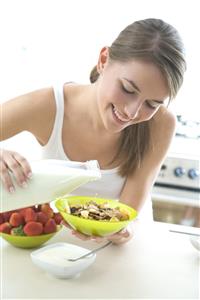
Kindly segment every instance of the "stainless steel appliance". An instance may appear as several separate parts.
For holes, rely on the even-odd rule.
[[[190,131],[186,125],[186,121],[184,121],[183,125],[179,124],[176,136],[173,141],[169,153],[162,166],[152,191],[153,216],[155,221],[164,222],[174,224],[178,224],[195,227],[200,227],[200,122],[192,122],[192,130],[195,123],[195,130]],[[179,116],[179,121],[183,122]]]

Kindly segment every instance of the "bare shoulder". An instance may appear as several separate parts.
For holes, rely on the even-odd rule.
[[[155,115],[152,120],[151,124],[153,124],[158,125],[158,124],[162,127],[168,125],[172,130],[176,125],[176,117],[174,113],[170,110],[165,107],[162,107]]]
[[[152,141],[157,144],[159,143],[164,144],[169,144],[174,135],[176,126],[176,117],[173,113],[173,112],[164,107],[162,107],[155,115],[150,122],[150,129]]]
[[[29,131],[43,144],[50,130],[53,125],[55,114],[55,104],[53,88],[49,87],[44,89],[36,90],[31,92],[17,97],[6,102],[2,104],[2,120],[1,124],[3,135],[0,140],[3,140],[13,136],[23,131]],[[3,116],[6,112],[6,118]]]

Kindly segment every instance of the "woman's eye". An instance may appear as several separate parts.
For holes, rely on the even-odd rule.
[[[155,109],[159,107],[159,104],[151,104],[150,102],[146,102],[147,106],[152,109]]]
[[[122,84],[122,88],[124,92],[130,94],[134,94],[136,92],[134,91],[127,90]]]

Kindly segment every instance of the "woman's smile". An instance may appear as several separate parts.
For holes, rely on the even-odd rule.
[[[121,125],[124,125],[130,122],[132,120],[125,118],[123,115],[122,117],[122,113],[119,112],[116,107],[112,104],[112,109],[114,120]]]

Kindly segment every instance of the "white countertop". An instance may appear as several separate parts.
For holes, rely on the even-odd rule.
[[[97,253],[97,258],[93,265],[83,272],[79,278],[66,280],[62,280],[51,277],[35,266],[31,261],[30,254],[33,250],[26,250],[14,247],[1,239],[1,273],[3,279],[1,283],[1,294],[2,299],[14,298],[17,299],[29,298],[36,299],[64,299],[83,298],[87,299],[108,298],[136,298],[161,299],[165,298],[172,299],[199,299],[199,270],[200,256],[198,252],[191,244],[187,235],[169,232],[165,224],[157,223],[153,223],[145,224],[141,221],[135,221],[135,237],[128,243],[121,246],[110,246]],[[69,230],[65,228],[47,243],[62,242],[73,243],[90,249],[98,247],[95,242],[84,242],[72,236]]]

